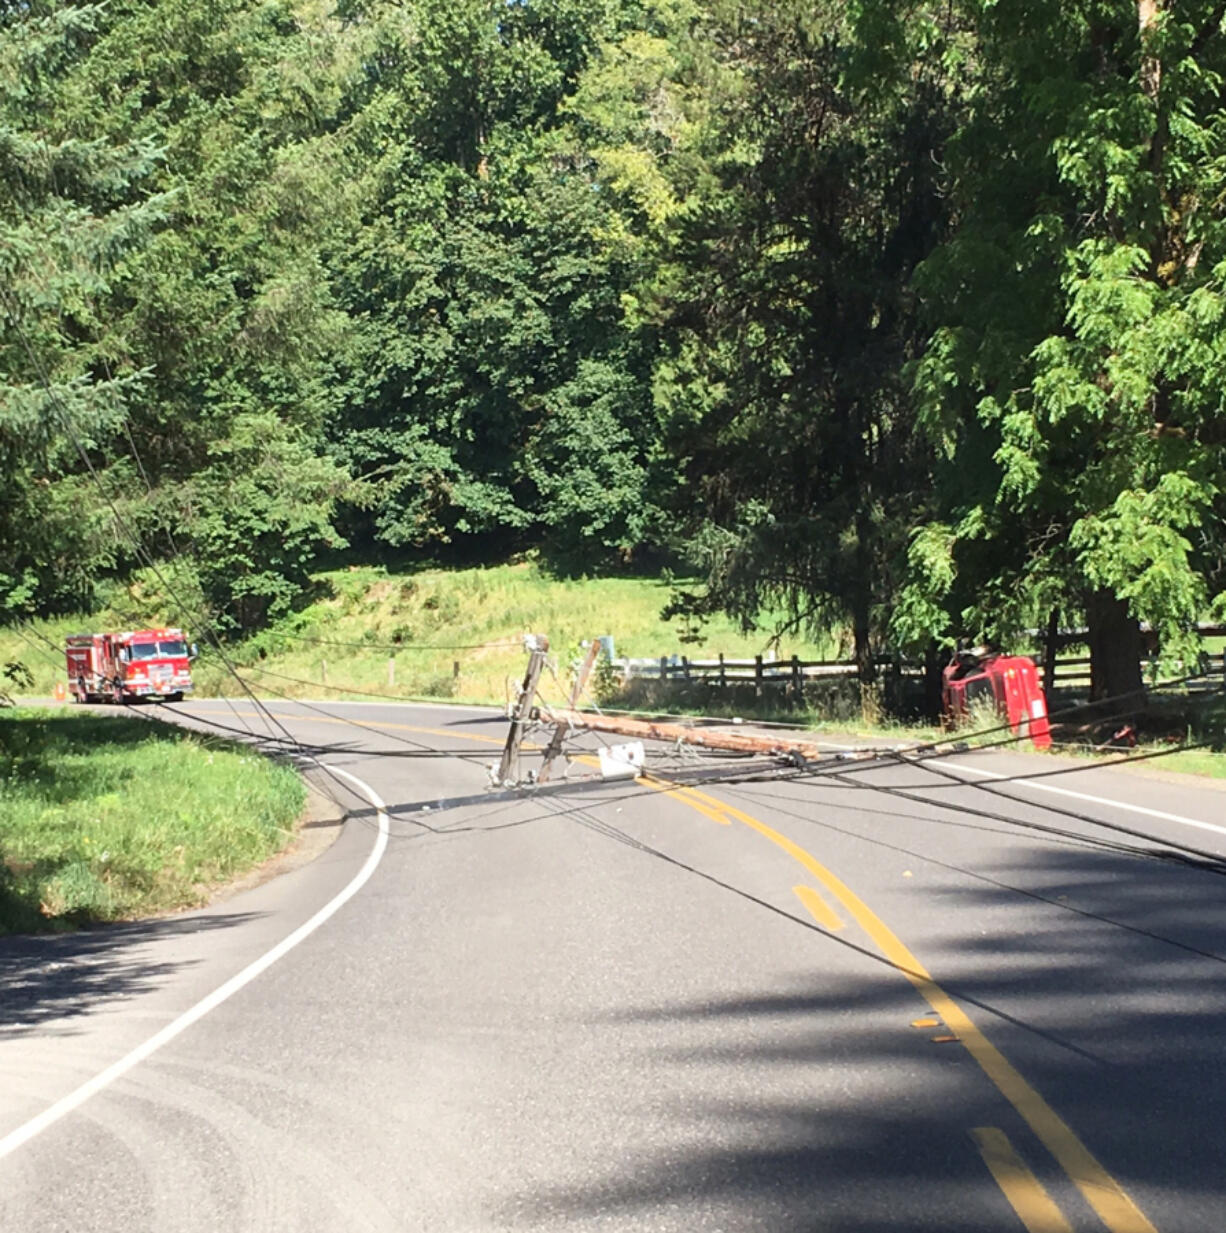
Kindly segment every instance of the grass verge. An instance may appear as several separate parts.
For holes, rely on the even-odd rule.
[[[212,889],[258,864],[285,846],[306,794],[296,773],[247,750],[129,717],[31,708],[0,711],[0,933],[63,929],[90,923],[127,919],[200,905]]]
[[[1165,753],[1148,764],[1160,770],[1220,779],[1226,779],[1226,754],[1209,750]]]

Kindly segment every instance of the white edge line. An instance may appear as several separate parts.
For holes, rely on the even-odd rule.
[[[1226,835],[1225,827],[1180,815],[1044,783],[1034,783],[1008,775],[975,767],[950,764],[948,770],[995,779],[1011,779],[1017,786],[1037,791],[1044,791],[1129,811],[1149,817],[1172,822],[1220,834]],[[1087,766],[1086,770],[1094,769]]]
[[[385,804],[364,780],[340,768],[331,768],[331,772],[350,780],[377,810],[379,826],[376,842],[360,870],[340,892],[293,932],[130,1052],[36,1116],[0,1139],[1,1160],[83,1104],[154,1054],[255,979],[321,926],[358,892],[373,874],[388,844],[389,823]]]

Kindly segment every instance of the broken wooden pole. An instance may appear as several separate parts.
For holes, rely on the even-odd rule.
[[[573,710],[579,704],[601,651],[601,644],[598,639],[592,638],[587,653],[577,673],[569,698],[569,708]],[[569,727],[566,722],[559,722],[543,755],[542,765],[538,774],[538,782],[545,782],[549,777],[552,763],[561,752]]]
[[[511,724],[497,774],[496,782],[498,786],[510,786],[518,782],[518,762],[524,727],[531,716],[549,645],[548,639],[542,635],[526,635],[525,644],[529,652],[529,661],[525,676],[511,716]]]
[[[548,720],[571,728],[605,732],[637,739],[686,744],[700,747],[767,756],[797,755],[807,761],[815,761],[831,757],[831,753],[811,741],[768,734],[737,733],[711,729],[696,729],[688,725],[597,714],[569,709],[549,711]],[[864,756],[875,756],[875,751],[865,751]]]

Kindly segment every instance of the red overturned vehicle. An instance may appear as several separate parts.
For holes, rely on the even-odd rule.
[[[994,711],[1018,738],[1030,740],[1036,749],[1051,748],[1051,731],[1046,702],[1035,663],[1029,657],[1008,655],[981,648],[973,651],[960,651],[943,672],[943,706],[948,722],[955,727],[970,722],[975,711],[981,708]]]
[[[66,642],[67,671],[70,689],[77,702],[112,702],[121,704],[145,698],[179,701],[194,688],[190,665],[197,653],[196,646],[186,643],[182,630],[174,627],[116,633],[86,633],[67,636]]]

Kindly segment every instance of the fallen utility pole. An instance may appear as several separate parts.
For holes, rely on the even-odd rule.
[[[525,725],[532,716],[540,678],[545,663],[549,645],[548,638],[542,635],[526,635],[524,641],[529,653],[529,663],[511,717],[511,725],[494,783],[500,787],[509,787],[518,783],[519,754],[523,739]]]
[[[841,760],[855,760],[877,756],[881,751],[840,752],[836,755],[812,742],[766,734],[736,733],[718,730],[700,730],[686,725],[597,714],[570,709],[548,711],[547,720],[571,728],[605,732],[639,739],[690,745],[706,748],[751,754],[800,758],[807,762],[837,757]]]
[[[571,691],[568,710],[573,710],[578,706],[601,651],[601,645],[598,639],[592,638],[587,653],[578,671]],[[570,730],[570,725],[564,720],[557,723],[553,734],[543,756],[542,763],[538,776],[538,782],[544,783],[549,779],[553,762],[562,752],[566,736]]]

